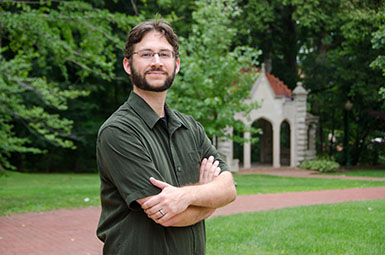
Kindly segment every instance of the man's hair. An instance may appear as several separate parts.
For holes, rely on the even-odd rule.
[[[170,44],[173,48],[175,54],[175,58],[178,58],[179,52],[178,38],[169,24],[162,20],[158,20],[154,21],[147,21],[140,23],[131,30],[127,38],[124,53],[124,57],[130,59],[133,54],[135,44],[140,42],[147,33],[151,31],[155,31],[159,32],[164,35],[166,39]]]

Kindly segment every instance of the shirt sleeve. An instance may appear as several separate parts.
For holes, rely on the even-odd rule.
[[[155,167],[148,151],[140,140],[140,137],[134,133],[130,133],[122,130],[116,127],[107,127],[102,130],[98,138],[97,154],[98,158],[98,166],[101,177],[103,176],[110,185],[115,187],[130,209],[134,210],[138,209],[136,200],[146,197],[158,194],[161,190],[151,184],[149,178],[153,177],[159,180],[165,180],[160,173]],[[110,187],[108,189],[115,189]]]
[[[217,150],[213,145],[211,141],[206,134],[206,133],[202,125],[198,122],[197,121],[198,126],[198,130],[201,140],[201,148],[203,152],[203,158],[207,158],[212,155],[215,159],[219,161],[219,166],[221,170],[221,172],[225,171],[229,171],[229,168],[227,164],[223,159],[219,152]]]

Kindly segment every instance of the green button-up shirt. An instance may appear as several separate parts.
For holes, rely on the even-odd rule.
[[[166,104],[165,108],[168,124],[157,115],[147,103],[138,95],[132,92],[127,100],[100,128],[97,141],[97,160],[101,182],[101,200],[102,210],[96,235],[104,242],[103,254],[136,254],[163,254],[183,255],[194,254],[204,255],[206,241],[204,221],[187,227],[164,227],[156,223],[147,216],[135,200],[157,194],[161,191],[150,183],[149,178],[153,177],[177,187],[198,183],[199,179],[201,160],[212,155],[220,162],[221,170],[228,170],[227,165],[222,160],[206,135],[202,126],[191,117],[170,109]]]

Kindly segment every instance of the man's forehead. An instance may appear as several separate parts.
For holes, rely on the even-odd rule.
[[[162,49],[173,49],[172,45],[168,42],[164,34],[158,31],[153,30],[148,32],[143,36],[143,37],[141,41],[135,44],[135,48],[137,49],[142,48],[151,49],[151,47],[159,47]]]

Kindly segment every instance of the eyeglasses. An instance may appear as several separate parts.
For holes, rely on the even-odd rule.
[[[174,57],[175,53],[173,51],[169,50],[162,50],[158,52],[155,52],[151,50],[139,50],[141,51],[133,52],[133,54],[137,54],[140,58],[147,60],[148,60],[152,59],[157,53],[158,57],[164,60],[169,60]]]

